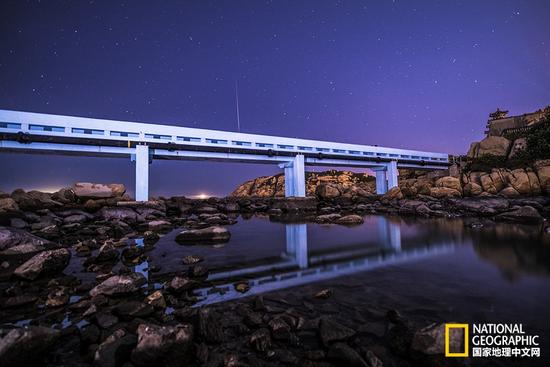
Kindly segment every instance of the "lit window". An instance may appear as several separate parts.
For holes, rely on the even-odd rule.
[[[129,137],[135,137],[135,138],[139,137],[139,133],[128,132],[116,131],[111,131],[110,134],[112,136]]]
[[[227,140],[219,139],[214,139],[206,138],[206,142],[212,144],[227,144],[228,141]]]
[[[102,130],[92,129],[76,128],[72,128],[72,133],[80,134],[99,135],[104,135],[104,131]]]
[[[0,122],[0,128],[18,129],[20,129],[21,128],[21,124],[17,123],[4,122]]]
[[[62,127],[55,126],[39,125],[30,125],[29,128],[30,130],[37,131],[57,132],[63,132],[66,130]]]

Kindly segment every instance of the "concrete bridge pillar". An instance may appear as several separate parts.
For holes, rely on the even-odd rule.
[[[305,189],[305,172],[304,155],[296,155],[290,162],[284,163],[279,166],[284,169],[285,183],[285,197],[305,197],[306,194]]]
[[[135,158],[133,157],[135,161],[136,170],[135,183],[135,201],[148,201],[149,168],[149,147],[146,145],[136,145]]]
[[[385,168],[381,168],[383,169],[374,169],[376,176],[376,192],[378,195],[382,195],[386,193],[387,191],[387,187],[386,172]]]
[[[386,193],[390,189],[394,187],[398,186],[398,176],[397,161],[391,161],[383,167],[379,167],[372,169],[375,171],[376,179],[376,192],[378,195],[382,195]]]
[[[398,187],[398,174],[397,163],[396,161],[392,161],[388,163],[386,175],[387,173],[388,190],[394,187]]]

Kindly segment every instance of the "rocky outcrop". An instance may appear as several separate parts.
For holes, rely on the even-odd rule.
[[[476,158],[485,155],[504,156],[508,156],[510,150],[511,144],[510,140],[500,136],[489,136],[479,142],[472,143],[468,152],[468,157],[472,158]]]
[[[306,172],[306,196],[317,196],[324,199],[331,199],[339,197],[358,197],[371,195],[375,193],[374,178],[365,174],[356,173],[348,171],[341,171],[332,170],[323,172]],[[261,177],[246,182],[233,191],[231,196],[236,197],[284,197],[284,174],[278,174],[278,175]]]

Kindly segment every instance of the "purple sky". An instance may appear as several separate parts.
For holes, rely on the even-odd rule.
[[[0,108],[228,130],[236,130],[234,85],[238,79],[242,132],[259,133],[457,153],[465,153],[471,141],[481,139],[488,114],[499,107],[518,115],[550,104],[550,3],[546,1],[345,1],[299,1],[166,2],[154,7],[154,2],[74,1],[10,1],[0,2]],[[66,186],[76,181],[121,182],[133,189],[133,166],[128,160],[0,154],[0,190],[9,191],[17,187],[45,189]],[[154,162],[151,168],[151,194],[226,194],[242,181],[261,175],[278,173],[277,166],[222,163]]]

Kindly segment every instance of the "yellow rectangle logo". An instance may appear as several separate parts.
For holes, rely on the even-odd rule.
[[[445,357],[469,357],[469,346],[468,342],[469,338],[469,324],[462,324],[450,323],[445,325]],[[450,329],[464,329],[464,352],[450,352]]]

